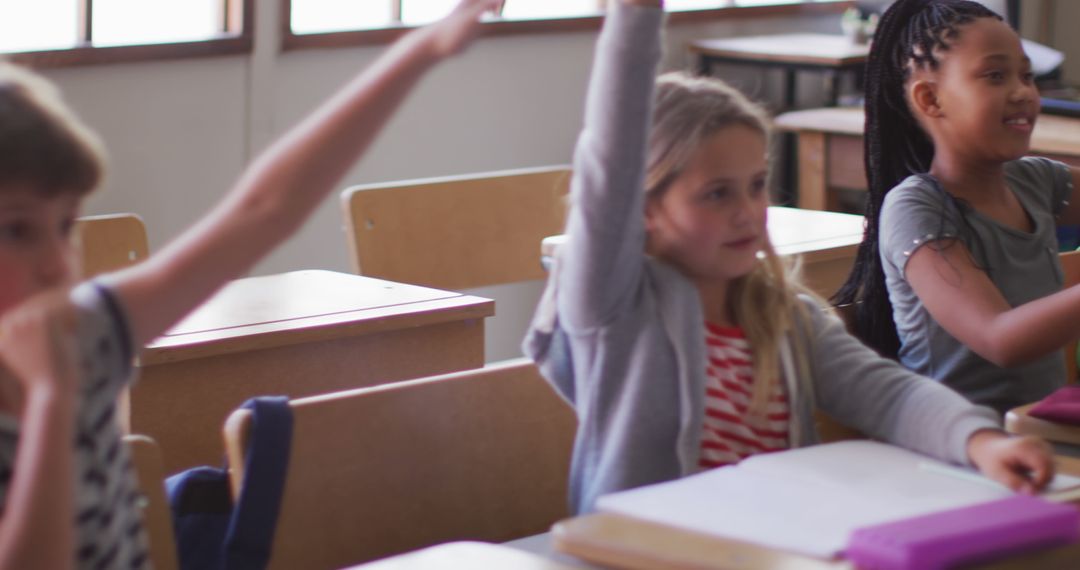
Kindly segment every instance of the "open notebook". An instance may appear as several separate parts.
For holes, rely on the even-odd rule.
[[[852,532],[858,528],[1009,497],[1013,492],[970,470],[958,468],[897,447],[870,441],[847,441],[752,457],[735,466],[716,469],[681,479],[602,496],[597,510],[826,559],[841,555]],[[1059,500],[1080,491],[1080,478],[1059,474],[1044,497]]]

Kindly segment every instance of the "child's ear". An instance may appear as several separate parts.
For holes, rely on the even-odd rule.
[[[646,196],[645,201],[644,216],[646,232],[650,233],[656,228],[656,219],[659,214],[660,205],[659,204],[659,200],[652,196]]]
[[[939,102],[936,83],[928,79],[920,79],[912,82],[909,88],[909,99],[916,115],[932,118],[938,118],[943,116],[944,114]]]

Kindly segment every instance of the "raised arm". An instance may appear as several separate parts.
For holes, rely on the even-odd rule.
[[[603,324],[616,316],[639,285],[644,259],[644,238],[643,182],[655,71],[660,55],[660,30],[663,14],[660,0],[616,0],[611,3],[598,43],[586,101],[584,128],[575,149],[571,187],[572,203],[567,225],[569,243],[560,256],[558,273],[560,313],[564,326],[581,329]]]
[[[155,338],[230,279],[240,276],[274,247],[296,231],[324,197],[336,188],[351,165],[363,154],[418,80],[439,61],[462,50],[475,35],[481,14],[497,9],[501,0],[464,0],[443,20],[410,33],[393,45],[371,66],[255,160],[228,195],[200,221],[145,262],[107,278],[127,308],[134,341],[138,347]]]

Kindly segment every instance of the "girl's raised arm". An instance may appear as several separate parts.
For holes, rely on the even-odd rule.
[[[127,308],[134,343],[140,347],[164,331],[230,279],[240,276],[279,243],[295,232],[323,198],[336,187],[351,165],[362,155],[417,81],[439,61],[464,49],[477,33],[481,15],[498,8],[501,0],[462,0],[452,13],[438,23],[413,31],[393,45],[371,66],[255,160],[228,195],[200,221],[145,262],[107,277]]]
[[[571,188],[572,205],[567,224],[569,243],[560,256],[558,274],[560,311],[565,324],[573,328],[588,328],[605,323],[619,313],[639,282],[644,256],[644,220],[643,191],[646,154],[655,71],[660,55],[660,27],[663,13],[661,0],[612,0],[599,40],[586,101],[585,124],[575,150]]]

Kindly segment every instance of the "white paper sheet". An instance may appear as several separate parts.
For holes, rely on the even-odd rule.
[[[736,466],[717,469],[678,480],[602,496],[597,503],[599,510],[826,559],[835,557],[844,550],[851,532],[862,527],[1008,497],[1012,491],[969,471],[949,472],[954,468],[904,449],[870,441],[848,441],[753,457]],[[1055,488],[1080,485],[1080,479],[1060,476]]]

